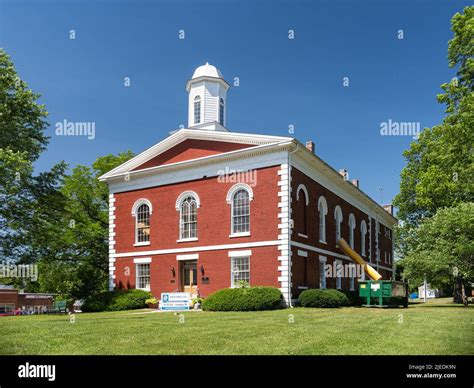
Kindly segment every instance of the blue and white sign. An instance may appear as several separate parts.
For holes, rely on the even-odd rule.
[[[162,293],[161,295],[160,310],[170,311],[177,310],[189,310],[189,306],[191,297],[190,293],[182,292],[176,293]]]

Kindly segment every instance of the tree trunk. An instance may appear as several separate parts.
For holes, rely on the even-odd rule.
[[[461,291],[462,296],[462,300],[464,307],[468,307],[468,298],[466,294],[466,289],[464,281],[462,281],[461,284],[462,293]]]
[[[457,276],[454,281],[453,294],[453,302],[456,303],[463,303],[463,295],[462,297],[463,291],[463,286],[461,277]]]

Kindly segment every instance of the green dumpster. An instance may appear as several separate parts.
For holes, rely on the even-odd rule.
[[[394,307],[399,306],[408,307],[408,287],[407,283],[389,280],[381,280],[377,281],[371,280],[366,281],[359,281],[359,296],[367,302],[362,306],[371,307]]]

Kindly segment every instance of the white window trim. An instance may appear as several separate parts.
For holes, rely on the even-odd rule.
[[[349,229],[349,245],[353,250],[355,246],[355,237],[356,221],[355,217],[353,213],[350,213],[348,221]]]
[[[237,251],[229,251],[228,253],[228,257],[242,257],[251,256],[252,254],[252,250],[241,250]]]
[[[298,233],[298,235],[299,237],[308,238],[308,235],[302,234],[303,233]]]
[[[179,243],[185,242],[188,242],[199,241],[198,238],[199,237],[192,237],[190,238],[181,238],[175,241]]]
[[[139,198],[141,199],[136,200],[132,207],[131,213],[135,218],[138,207],[144,204],[148,205],[149,209],[150,216],[151,216],[153,212],[153,208],[152,204],[148,199],[144,198]]]
[[[319,274],[319,288],[322,289],[326,289],[327,287],[327,283],[326,274],[324,266],[325,265],[327,261],[327,257],[323,256],[319,256],[320,271]],[[323,266],[324,286],[323,288],[321,285],[321,265]]]
[[[197,260],[199,259],[199,254],[197,253],[195,254],[181,255],[177,255],[176,258],[177,261]]]
[[[181,193],[178,197],[175,204],[176,209],[179,213],[179,226],[178,224],[179,229],[178,233],[179,237],[177,242],[183,242],[198,241],[198,237],[184,238],[181,236],[182,230],[181,226],[182,216],[182,205],[184,200],[189,197],[193,197],[196,202],[196,213],[200,206],[200,199],[196,192],[188,190]],[[197,232],[197,220],[196,222],[196,234]]]
[[[197,193],[193,191],[189,191],[189,190],[181,193],[178,197],[175,204],[176,211],[180,211],[181,209],[182,202],[188,197],[190,196],[194,197],[195,200],[197,205],[197,208],[200,208],[200,199]]]
[[[297,252],[298,256],[305,257],[307,258],[308,257],[308,253],[307,251],[299,250]]]
[[[151,245],[151,242],[149,241],[145,241],[143,242],[136,242],[134,245],[135,247],[140,246],[146,246]],[[137,233],[135,234],[136,236],[137,239]]]
[[[248,274],[249,274],[248,278],[249,278],[248,282],[250,286],[251,278],[251,266],[250,262],[251,256],[251,251],[239,251],[241,252],[250,252],[250,254],[234,254],[238,252],[238,251],[232,251],[234,252],[229,252],[230,263],[231,269],[230,267],[231,284],[231,288],[235,288],[234,280],[233,259],[238,258],[248,258],[249,266]]]
[[[328,244],[327,243],[327,237],[326,218],[328,211],[327,202],[324,196],[320,196],[318,200],[318,211],[319,215],[318,224],[318,230],[320,227],[320,220],[321,214],[320,207],[322,207],[322,214],[324,221],[324,227],[323,234],[320,230],[318,238],[320,243]],[[323,241],[321,238],[321,234],[323,235],[324,239]]]
[[[226,202],[231,206],[230,218],[231,230],[229,237],[233,238],[236,237],[250,236],[251,225],[250,206],[250,202],[253,200],[254,196],[252,188],[248,184],[242,183],[236,183],[228,190],[226,198]],[[249,196],[249,232],[241,232],[235,233],[234,230],[233,216],[234,212],[234,195],[241,190],[246,190]]]
[[[350,279],[350,289],[351,291],[355,291],[355,277],[351,276]]]
[[[235,193],[242,189],[247,191],[249,195],[249,201],[252,201],[254,197],[253,191],[251,187],[247,184],[243,183],[238,183],[236,184],[235,184],[228,190],[226,198],[226,202],[230,205],[232,205],[233,199]]]
[[[149,229],[150,227],[150,234],[151,232],[151,216],[153,211],[153,207],[151,202],[147,199],[145,198],[141,198],[137,200],[136,200],[133,206],[132,207],[131,213],[134,218],[134,230],[135,240],[134,246],[146,246],[151,244],[151,234],[148,241],[138,242],[138,237],[137,212],[138,208],[142,205],[147,205],[149,210],[150,224]]]
[[[250,232],[241,232],[237,233],[233,233],[228,236],[231,238],[235,238],[249,236],[251,235]]]
[[[135,269],[135,288],[140,290],[149,291],[151,290],[151,258],[137,258],[139,259],[134,259]],[[146,287],[142,288],[143,287],[138,287],[139,282],[138,281],[138,274],[137,265],[141,265],[142,264],[148,264],[150,265],[149,272],[150,283],[150,287]]]
[[[308,191],[305,185],[304,184],[300,184],[297,188],[296,194],[297,192],[296,198],[298,202],[299,200],[299,193],[301,189],[304,192],[305,196],[305,203],[307,207],[309,204],[309,196]]]
[[[341,290],[342,288],[342,276],[339,276],[338,273],[338,266],[343,264],[341,260],[335,260],[336,264],[336,288],[337,290]]]
[[[364,219],[363,221],[362,219],[360,228],[361,232],[361,256],[366,257],[367,249],[366,239],[367,233],[367,224]]]
[[[342,238],[342,234],[341,225],[343,221],[343,215],[342,210],[338,204],[335,208],[334,213],[334,217],[336,224],[335,230],[336,236],[336,244],[338,239],[338,238]],[[338,230],[339,232],[339,237],[338,234]]]
[[[152,260],[151,258],[136,258],[133,260],[134,264],[150,264]]]
[[[193,100],[193,119],[194,125],[200,124],[202,121],[202,110],[203,112],[202,100],[200,96],[201,95],[196,95]],[[199,119],[196,123],[196,104],[199,103]]]

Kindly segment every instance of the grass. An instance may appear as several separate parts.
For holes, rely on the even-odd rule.
[[[0,317],[0,354],[28,355],[141,354],[185,355],[192,354],[225,355],[267,354],[296,355],[360,355],[364,354],[389,355],[429,355],[474,354],[474,309],[455,305],[444,299],[422,304],[410,305],[408,309],[349,308],[331,309],[308,309],[300,308],[262,312],[184,312],[182,316],[171,313],[147,313],[147,310],[88,314],[75,314],[75,323],[70,323],[70,316],[38,316]]]

